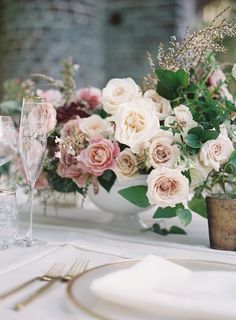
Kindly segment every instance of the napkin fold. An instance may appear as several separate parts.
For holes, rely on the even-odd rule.
[[[236,320],[236,272],[226,271],[192,271],[182,266],[153,255],[149,255],[140,262],[129,268],[113,272],[92,281],[91,286],[92,292],[106,301],[132,308],[134,308],[153,316],[163,317],[160,319],[213,320]]]

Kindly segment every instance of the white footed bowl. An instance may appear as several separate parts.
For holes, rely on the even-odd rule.
[[[94,194],[92,186],[89,187],[88,195],[91,201],[102,211],[108,212],[114,214],[112,222],[112,225],[120,226],[135,229],[140,229],[141,225],[136,214],[149,208],[142,208],[134,205],[121,196],[118,192],[119,190],[133,186],[142,185],[146,185],[147,175],[139,175],[132,179],[128,180],[124,180],[120,181],[116,180],[109,193],[99,184],[99,193],[96,195]]]

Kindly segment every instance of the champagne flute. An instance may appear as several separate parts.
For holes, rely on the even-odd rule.
[[[30,190],[30,201],[29,221],[28,230],[24,238],[25,239],[20,240],[22,246],[30,247],[35,246],[41,246],[47,243],[34,238],[32,233],[33,207],[33,194],[35,183],[39,175],[45,154],[47,143],[47,130],[46,126],[47,112],[47,104],[41,99],[36,98],[32,99],[23,99],[19,135],[19,149],[23,167]]]
[[[1,166],[13,159],[18,150],[17,145],[17,136],[13,121],[11,117],[7,116],[0,116],[0,166]]]

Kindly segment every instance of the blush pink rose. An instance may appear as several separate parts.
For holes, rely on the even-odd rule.
[[[109,169],[113,169],[115,166],[115,162],[114,158],[118,156],[120,150],[117,142],[112,142],[102,137],[97,137],[95,138],[91,138],[89,142],[89,146],[81,152],[78,158],[84,165],[84,170],[89,170],[87,171],[97,176],[102,175],[105,170]]]
[[[37,179],[36,183],[35,184],[35,189],[38,190],[42,190],[48,187],[49,183],[48,184],[48,180],[45,173],[42,171]]]
[[[70,165],[66,165],[62,163],[59,163],[57,167],[57,174],[62,177],[72,179],[72,181],[76,183],[77,186],[81,188],[85,186],[89,178],[89,173],[84,173],[82,169],[81,170],[80,165],[79,163]]]
[[[89,109],[94,110],[101,102],[102,93],[100,89],[93,87],[89,87],[85,88],[82,88],[76,91],[75,96],[76,100],[78,101],[78,100],[87,102]]]
[[[58,90],[54,89],[50,89],[45,91],[41,90],[37,90],[37,95],[42,98],[47,102],[52,104],[53,106],[57,107],[63,105],[64,101],[63,100],[63,94]]]
[[[56,111],[52,104],[48,103],[39,103],[32,109],[28,116],[30,125],[35,129],[36,129],[38,134],[41,134],[45,132],[45,131],[48,132],[52,131],[55,127],[57,122],[56,117]]]

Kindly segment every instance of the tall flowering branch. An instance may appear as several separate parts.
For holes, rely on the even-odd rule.
[[[188,71],[192,68],[196,67],[199,63],[205,63],[209,53],[224,52],[226,51],[222,41],[225,36],[232,37],[236,37],[236,27],[232,19],[222,19],[222,17],[229,9],[228,7],[216,16],[209,26],[201,30],[195,31],[190,35],[187,30],[182,42],[178,42],[175,36],[171,36],[169,43],[169,48],[165,52],[163,45],[164,44],[160,44],[157,56],[157,61],[160,67],[164,69],[175,71],[182,68],[186,71]],[[153,64],[151,64],[151,68],[153,69]],[[149,61],[151,61],[149,56]]]

